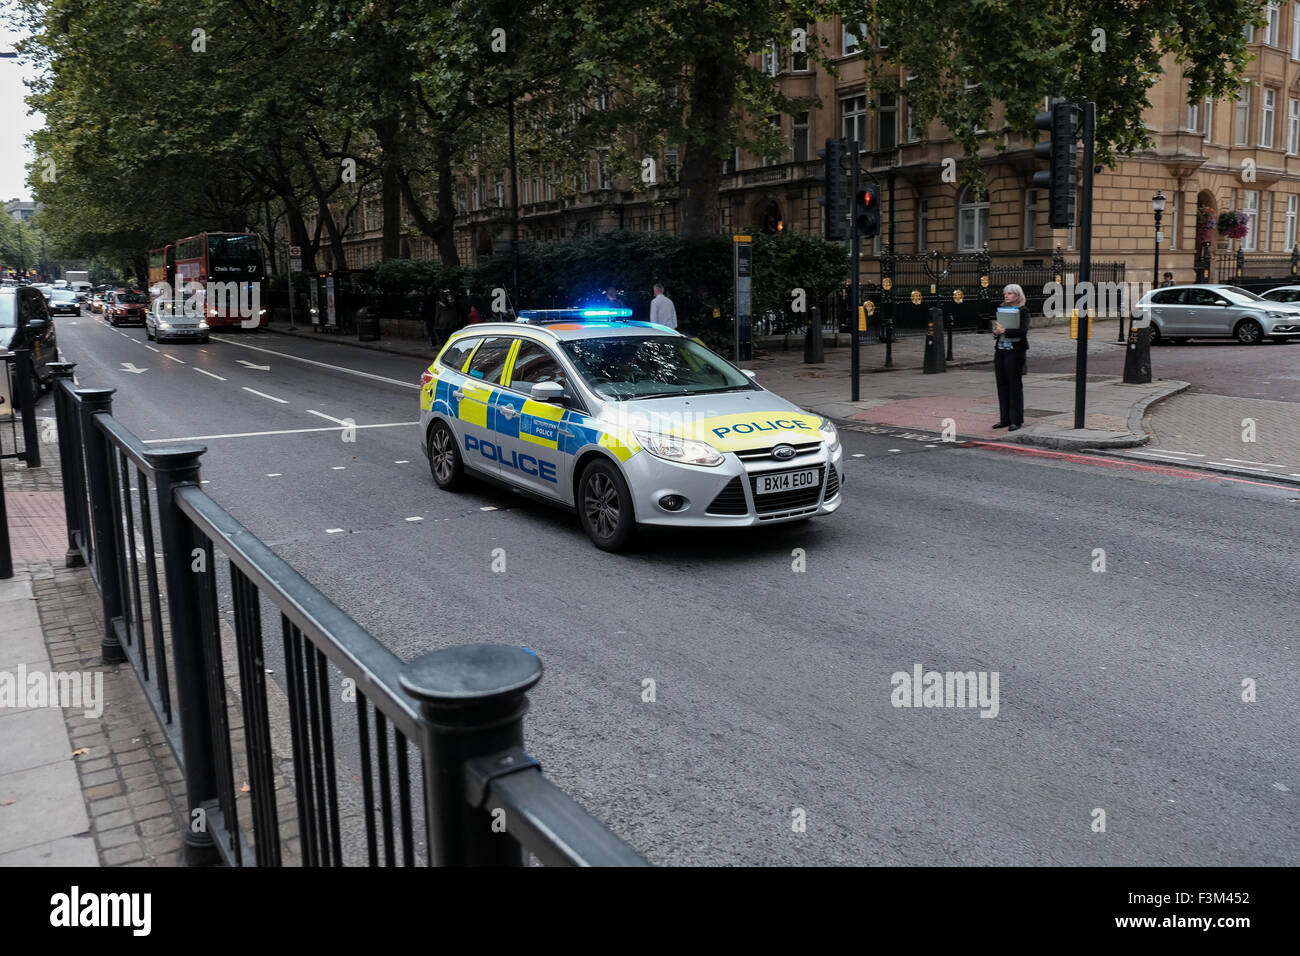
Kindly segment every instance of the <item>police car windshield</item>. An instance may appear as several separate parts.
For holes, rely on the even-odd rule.
[[[628,336],[594,338],[565,341],[562,346],[589,386],[606,398],[620,401],[736,390],[751,390],[757,388],[745,375],[704,347],[689,339],[672,336]]]

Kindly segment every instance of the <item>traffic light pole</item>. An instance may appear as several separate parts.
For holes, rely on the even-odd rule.
[[[1086,291],[1091,288],[1090,270],[1095,150],[1096,106],[1093,101],[1082,103],[1084,152],[1080,216],[1080,257],[1078,278],[1081,298],[1087,302],[1093,299]],[[1078,324],[1074,426],[1077,431],[1085,428],[1088,334],[1091,317],[1086,311],[1080,314]]]
[[[850,310],[851,360],[851,401],[858,402],[860,394],[859,324],[857,318],[860,301],[860,238],[855,215],[851,224],[850,243],[851,267],[851,288],[852,306]],[[857,196],[860,186],[860,155],[857,140],[850,140],[851,162],[851,184],[852,195]]]

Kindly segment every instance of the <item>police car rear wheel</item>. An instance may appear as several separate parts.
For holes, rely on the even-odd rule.
[[[463,479],[463,464],[459,454],[454,435],[444,423],[438,422],[431,431],[428,443],[428,454],[431,473],[434,481],[442,490],[453,491],[459,487]]]
[[[630,545],[635,531],[635,521],[629,489],[620,473],[611,465],[602,461],[594,461],[585,468],[579,483],[579,516],[585,531],[596,546],[606,551],[622,551]]]

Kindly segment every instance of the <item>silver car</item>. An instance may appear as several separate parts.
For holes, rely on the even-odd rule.
[[[1141,317],[1149,312],[1151,321],[1151,344],[1160,344],[1166,340],[1178,342],[1193,338],[1234,338],[1242,344],[1258,344],[1267,339],[1282,341],[1300,337],[1300,305],[1273,301],[1237,287],[1223,284],[1203,284],[1168,287],[1152,290],[1140,298],[1134,312]]]
[[[204,343],[209,342],[209,325],[198,312],[188,313],[183,309],[177,309],[174,300],[160,297],[154,299],[145,315],[146,338],[161,342],[165,340],[186,340]]]
[[[558,310],[558,316],[523,312],[519,323],[476,324],[454,333],[421,379],[421,442],[437,486],[455,491],[468,471],[500,481],[576,512],[589,538],[603,550],[624,550],[644,525],[740,527],[800,520],[836,511],[841,503],[843,451],[834,425],[765,390],[744,372],[695,341],[665,327],[629,320],[592,320],[573,310]]]

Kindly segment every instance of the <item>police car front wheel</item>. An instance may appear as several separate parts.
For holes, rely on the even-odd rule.
[[[437,422],[431,429],[427,445],[430,468],[433,479],[440,489],[450,491],[456,490],[462,482],[464,470],[454,434],[444,422]]]
[[[603,550],[614,552],[626,549],[632,541],[635,531],[635,519],[630,493],[623,477],[613,465],[600,460],[592,462],[585,468],[579,481],[578,512],[584,529],[594,544]]]

